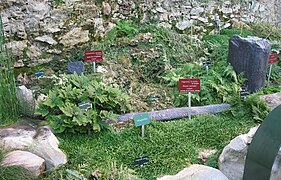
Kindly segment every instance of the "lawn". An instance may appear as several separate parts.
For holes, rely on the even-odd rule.
[[[132,179],[155,179],[161,176],[171,174],[175,174],[182,169],[192,164],[200,163],[198,156],[199,152],[205,149],[216,149],[217,153],[207,161],[207,165],[216,166],[217,158],[223,148],[231,139],[240,134],[246,132],[252,127],[256,125],[247,113],[238,117],[231,116],[229,112],[218,115],[207,115],[194,117],[190,120],[184,119],[174,121],[160,122],[154,122],[145,127],[145,138],[140,137],[140,128],[129,125],[124,129],[111,132],[107,131],[92,135],[84,135],[66,134],[57,135],[61,143],[60,148],[68,155],[68,163],[49,174],[46,179],[68,179],[72,177],[66,173],[66,169],[70,169],[76,173],[88,177],[94,170],[100,170],[103,179],[129,179],[128,176]],[[143,167],[133,166],[134,159],[145,155],[149,157],[149,163]]]

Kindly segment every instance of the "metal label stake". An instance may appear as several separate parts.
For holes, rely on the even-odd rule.
[[[188,92],[188,117],[190,121],[191,118],[191,92]]]
[[[144,131],[145,127],[146,126],[142,125],[142,137],[144,137]]]
[[[270,79],[272,70],[273,63],[272,65],[271,63],[270,68],[268,78],[268,82],[267,86],[269,86]]]
[[[96,62],[93,62],[93,70],[95,74],[96,72]]]

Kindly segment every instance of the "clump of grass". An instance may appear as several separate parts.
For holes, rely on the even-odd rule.
[[[4,125],[9,124],[13,122],[17,119],[18,115],[19,115],[18,100],[16,96],[16,86],[13,73],[13,63],[11,59],[11,57],[6,47],[5,46],[5,40],[3,26],[1,16],[0,17],[0,117],[1,121],[0,124]]]

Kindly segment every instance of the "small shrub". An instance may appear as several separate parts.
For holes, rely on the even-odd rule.
[[[57,132],[75,132],[84,133],[93,131],[96,132],[110,127],[103,121],[107,119],[116,120],[118,114],[126,112],[130,109],[128,102],[128,96],[120,91],[119,89],[104,85],[96,76],[94,79],[81,75],[74,74],[72,75],[66,75],[66,80],[59,85],[55,86],[55,88],[49,91],[48,98],[39,104],[39,107],[35,113],[46,117],[51,127]],[[84,102],[90,102],[94,105],[92,109],[85,110],[78,107],[78,103],[82,103]]]

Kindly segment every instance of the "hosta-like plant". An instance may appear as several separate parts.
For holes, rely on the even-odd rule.
[[[119,114],[127,112],[130,110],[130,106],[128,102],[129,97],[118,89],[103,84],[97,77],[91,78],[81,75],[74,74],[72,75],[67,75],[63,83],[56,85],[53,89],[49,91],[48,98],[40,103],[36,113],[47,118],[49,125],[53,128],[55,132],[77,132],[82,133],[97,132],[105,128],[109,128],[109,127],[105,120],[116,120],[118,115]],[[92,104],[92,107],[87,109],[78,106],[84,103]]]

